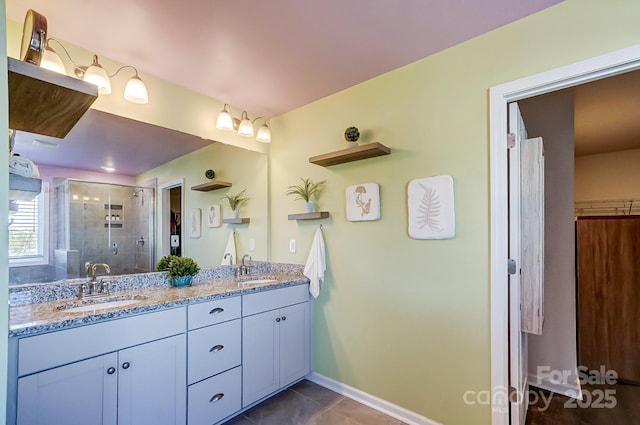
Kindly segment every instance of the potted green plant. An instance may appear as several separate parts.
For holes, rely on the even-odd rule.
[[[177,258],[177,256],[172,255],[169,255],[162,257],[158,262],[156,266],[156,271],[161,272],[168,271],[170,262],[175,258]]]
[[[239,218],[239,211],[241,206],[245,204],[250,198],[243,196],[246,191],[246,188],[240,192],[236,194],[225,194],[224,197],[228,202],[230,207],[234,213],[235,218]]]
[[[199,265],[192,259],[188,257],[178,257],[176,256],[170,260],[166,271],[171,281],[173,286],[179,287],[184,286],[190,286],[192,283],[192,279],[200,270]]]
[[[348,147],[356,147],[358,146],[357,142],[360,136],[360,133],[357,127],[353,126],[349,126],[345,131],[344,135],[347,142]]]
[[[314,205],[311,199],[313,197],[317,198],[317,195],[321,192],[327,180],[316,182],[308,178],[306,179],[300,177],[302,184],[287,187],[286,195],[293,195],[297,197],[294,199],[300,199],[305,201],[305,212],[309,213],[314,211]]]

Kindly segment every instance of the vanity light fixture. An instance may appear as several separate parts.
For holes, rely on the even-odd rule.
[[[240,119],[234,117],[228,110],[229,106],[228,104],[224,104],[223,109],[218,115],[216,121],[216,129],[228,131],[236,130],[240,136],[249,137],[254,137],[254,123],[261,118],[265,123],[259,127],[256,136],[256,140],[265,143],[271,143],[271,135],[267,120],[261,116],[251,120],[246,111],[243,111]]]
[[[136,68],[130,65],[125,65],[116,70],[113,74],[109,75],[99,62],[97,54],[93,56],[92,64],[88,66],[82,66],[77,64],[71,57],[67,49],[56,39],[48,37],[40,66],[42,67],[62,74],[66,74],[66,70],[63,62],[60,57],[50,45],[50,41],[55,41],[61,48],[74,66],[74,74],[85,81],[97,85],[99,94],[106,95],[111,94],[111,78],[115,77],[122,69],[130,68],[135,72],[134,76],[130,78],[125,87],[124,94],[124,98],[131,102],[139,104],[148,104],[148,93],[145,84],[139,76]]]

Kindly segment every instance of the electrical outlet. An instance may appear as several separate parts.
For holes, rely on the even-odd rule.
[[[289,242],[289,252],[291,253],[295,253],[296,251],[296,241],[295,239],[291,239]]]
[[[255,246],[255,238],[254,240],[253,238],[249,240],[249,250],[251,251],[255,251],[256,247]]]

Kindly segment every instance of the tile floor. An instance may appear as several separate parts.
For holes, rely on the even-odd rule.
[[[403,425],[401,421],[395,419],[307,380],[303,380],[286,390],[268,399],[233,419],[223,425]]]

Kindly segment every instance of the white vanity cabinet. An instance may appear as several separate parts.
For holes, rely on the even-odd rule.
[[[20,339],[17,343],[17,424],[79,424],[130,425],[147,423],[173,425],[186,423],[186,315],[184,307],[34,336]]]
[[[241,410],[242,405],[241,400],[242,371],[241,364],[241,296],[190,305],[188,309],[188,321],[189,325],[188,340],[188,425],[212,425]]]
[[[243,296],[243,329],[242,338],[243,398],[242,405],[246,407],[303,377],[310,371],[310,313],[308,285],[301,285],[280,289]]]

